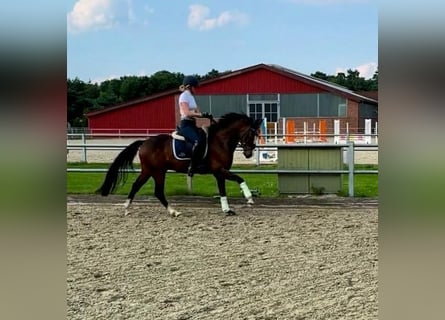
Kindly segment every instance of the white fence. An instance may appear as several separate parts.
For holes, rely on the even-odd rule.
[[[347,170],[259,170],[253,169],[231,170],[236,173],[251,173],[272,174],[287,173],[300,174],[335,173],[348,174],[348,178],[349,186],[348,193],[350,197],[354,197],[354,175],[359,174],[378,174],[378,170],[355,170],[356,159],[356,155],[362,153],[368,153],[372,152],[378,155],[378,144],[359,145],[349,140],[347,144],[339,144],[325,143],[325,145],[334,145],[343,149],[343,161],[347,166]],[[131,141],[136,140],[136,137],[130,141],[126,141],[123,143],[116,143],[115,139],[110,143],[94,143],[95,139],[83,133],[79,139],[67,139],[67,159],[69,163],[69,152],[77,150],[81,152],[81,157],[80,162],[88,162],[88,152],[102,153],[108,151],[113,152],[108,159],[102,162],[111,163],[120,151],[129,145]],[[268,144],[258,145],[253,159],[243,161],[242,163],[254,163],[258,166],[268,163],[272,163],[277,161],[277,148],[285,144]],[[105,168],[88,169],[84,168],[71,168],[67,167],[67,172],[107,172]],[[286,147],[302,147],[303,145],[295,143],[296,144],[286,144]],[[363,162],[366,164],[378,164],[378,159],[372,159],[371,163]],[[320,146],[319,143],[308,144],[303,144],[306,146]],[[241,155],[241,149],[237,149],[235,153]],[[72,138],[72,134],[67,137]],[[235,155],[235,164],[237,159]],[[137,156],[134,161],[137,162]],[[138,169],[133,172],[139,172]]]

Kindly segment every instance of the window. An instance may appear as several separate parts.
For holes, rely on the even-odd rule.
[[[278,114],[278,104],[276,103],[265,103],[264,106],[264,116],[267,118],[268,122],[277,122]]]
[[[310,94],[283,94],[280,98],[280,116],[285,117],[345,117],[347,113],[347,102],[346,98],[334,95],[330,93],[312,93]]]
[[[338,116],[341,117],[346,117],[346,103],[340,103],[338,106]]]
[[[279,99],[278,94],[249,94],[248,96],[248,100],[251,101],[279,101]]]
[[[260,103],[249,103],[249,111],[248,115],[253,118],[256,119],[261,119],[263,118],[262,109],[262,104]]]
[[[253,94],[247,95],[248,103],[248,115],[255,119],[261,119],[266,118],[268,122],[277,122],[279,117],[279,94]]]

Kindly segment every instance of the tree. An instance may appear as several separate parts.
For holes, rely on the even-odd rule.
[[[311,74],[312,77],[314,77],[324,80],[328,80],[328,78],[327,74],[324,73],[319,71],[314,72],[316,73]]]
[[[205,75],[203,76],[201,80],[207,80],[215,78],[221,75],[221,73],[215,69],[213,69]]]
[[[368,87],[370,91],[377,91],[378,89],[378,69],[377,69],[374,74],[372,78],[368,80]]]
[[[85,117],[84,114],[90,110],[94,109],[96,104],[96,100],[100,93],[99,89],[96,84],[86,83],[76,78],[73,80],[68,79],[67,84],[67,122],[71,124],[71,126],[78,126],[80,122],[86,125]]]
[[[121,78],[120,95],[120,97],[122,101],[127,101],[142,97],[143,95],[143,91],[141,87],[141,82],[138,77],[134,76],[129,76]]]
[[[366,89],[365,80],[363,77],[360,77],[360,73],[356,70],[348,69],[346,79],[347,83],[347,87],[353,91],[364,90]]]
[[[376,71],[372,79],[366,79],[363,77],[361,77],[359,71],[350,69],[348,69],[346,73],[342,72],[337,73],[337,75],[326,75],[325,73],[318,71],[310,75],[311,76],[334,83],[347,88],[354,91],[374,91],[378,90],[378,71]]]
[[[153,85],[153,88],[154,92],[152,93],[156,93],[177,88],[181,85],[184,75],[179,73],[172,73],[168,71],[163,70],[155,73],[150,78]]]
[[[97,100],[97,106],[96,110],[101,110],[105,108],[106,107],[118,104],[120,101],[119,97],[115,94],[110,85],[107,87],[103,87],[105,88],[101,91],[99,96]]]

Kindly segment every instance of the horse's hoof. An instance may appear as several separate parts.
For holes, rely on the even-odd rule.
[[[169,214],[174,217],[178,217],[178,216],[182,215],[182,213],[176,210],[172,209],[168,211]]]
[[[131,212],[129,210],[125,210],[124,216],[128,216]]]
[[[251,197],[249,200],[248,198],[247,204],[250,208],[254,203],[253,199]]]
[[[182,213],[174,209],[169,206],[167,207],[167,211],[171,216],[176,217],[181,215]]]
[[[225,215],[228,216],[233,216],[237,214],[232,210],[230,208],[228,211],[224,211]]]

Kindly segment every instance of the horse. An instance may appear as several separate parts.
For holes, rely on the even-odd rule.
[[[132,143],[119,153],[108,169],[103,183],[96,193],[106,196],[115,191],[118,186],[125,184],[127,174],[129,169],[133,169],[133,162],[138,152],[142,171],[134,182],[124,205],[126,216],[130,213],[130,206],[136,194],[151,176],[155,183],[154,193],[156,197],[166,209],[169,214],[175,217],[180,216],[181,212],[173,208],[166,199],[164,191],[166,172],[170,170],[186,174],[189,164],[189,160],[180,160],[175,157],[172,146],[174,142],[172,135],[168,134],[160,134],[143,140],[138,140]],[[235,113],[231,112],[224,115],[216,122],[210,114],[211,124],[205,128],[207,132],[207,151],[202,161],[202,165],[198,174],[212,174],[216,180],[220,198],[221,209],[225,215],[236,215],[235,211],[229,207],[226,192],[226,180],[238,182],[249,207],[254,204],[252,194],[244,179],[230,171],[233,161],[235,149],[240,145],[246,158],[251,158],[256,147],[256,140],[260,133],[261,119],[254,119],[243,113]]]

